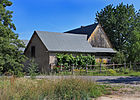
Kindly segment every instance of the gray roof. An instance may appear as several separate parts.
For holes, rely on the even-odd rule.
[[[48,51],[61,52],[80,52],[87,53],[85,52],[89,53],[104,52],[115,53],[115,51],[113,49],[109,48],[97,48],[93,47],[88,43],[87,39],[87,35],[73,34],[58,33],[54,32],[40,31],[35,31],[39,37],[42,41],[44,45],[45,45],[48,50]]]
[[[49,51],[69,52],[84,52],[93,53],[95,52],[92,47],[88,42],[86,39],[88,37],[85,35],[69,34],[60,33],[52,32],[40,31],[36,31],[37,34],[44,44],[48,50]]]
[[[100,52],[109,53],[116,53],[116,51],[115,51],[111,48],[103,48],[93,47],[93,48],[96,52],[97,53],[102,53]]]
[[[95,29],[97,27],[98,23],[94,23],[96,24],[92,24],[87,26],[82,26],[79,28],[78,28],[64,32],[64,33],[68,33],[79,34],[86,34],[88,39],[92,33]]]

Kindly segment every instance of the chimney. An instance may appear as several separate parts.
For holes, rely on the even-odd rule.
[[[86,26],[81,26],[81,28],[84,28]]]

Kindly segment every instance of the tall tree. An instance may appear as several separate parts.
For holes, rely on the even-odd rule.
[[[113,46],[116,50],[124,53],[127,61],[131,61],[136,62],[140,61],[140,52],[139,54],[140,48],[140,14],[140,10],[139,12],[135,11],[135,9],[133,5],[125,5],[122,3],[116,6],[110,5],[107,6],[99,12],[97,12],[96,17],[96,21],[100,23],[104,29],[108,36],[110,40],[113,45]]]
[[[123,3],[120,4],[116,6],[116,7],[112,5],[109,5],[107,6],[99,12],[97,12],[96,17],[96,19],[102,26],[110,39],[110,40],[112,43],[113,47],[117,49],[118,50],[122,50],[122,51],[126,49],[126,44],[128,44],[128,39],[131,33],[132,33],[134,21],[135,19],[135,10],[133,5],[123,5]]]
[[[15,26],[12,22],[12,15],[13,11],[6,10],[7,5],[8,6],[11,6],[12,4],[12,2],[8,0],[0,0],[0,72],[4,73],[7,72],[13,72],[13,74],[17,74],[22,71],[22,65],[23,67],[22,63],[25,59],[25,56],[24,56],[22,51],[20,51],[20,48],[23,48],[24,46],[21,40],[18,39],[18,35],[13,32],[13,30],[16,30]]]
[[[128,56],[128,60],[130,60],[134,62],[140,62],[140,52],[139,54],[140,50],[140,11],[138,11],[138,14],[137,12],[136,17],[134,23],[134,28],[131,35],[130,34],[129,40],[129,44],[127,46],[127,51],[129,55]]]

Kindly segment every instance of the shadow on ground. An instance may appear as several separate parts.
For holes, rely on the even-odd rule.
[[[108,83],[117,83],[130,84],[140,84],[140,77],[119,77],[121,78],[111,79],[101,79],[97,80],[97,82]]]

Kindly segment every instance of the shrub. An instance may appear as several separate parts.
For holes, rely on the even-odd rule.
[[[123,74],[128,74],[129,73],[129,69],[124,68],[120,68],[120,72],[125,73]]]
[[[95,63],[95,56],[91,56],[91,55],[84,56],[81,54],[74,57],[72,54],[58,54],[56,55],[57,59],[57,65],[60,65],[58,66],[63,65],[64,65],[66,69],[67,70],[71,69],[71,66],[74,65],[78,66],[79,67],[85,68],[87,63],[89,65],[94,65]]]
[[[118,51],[114,57],[113,57],[111,61],[115,63],[117,63],[121,64],[125,62],[126,60],[126,58],[123,52],[119,51],[119,53]]]
[[[112,69],[109,69],[108,72],[108,74],[113,75],[117,74],[116,73],[116,71]]]
[[[108,92],[105,88],[105,86],[101,85],[93,85],[90,90],[90,92],[89,96],[93,98],[96,98],[102,95],[102,94],[106,94]]]
[[[38,66],[35,62],[34,59],[30,59],[30,62],[28,67],[27,68],[27,72],[32,78],[36,76],[39,72],[39,70]]]

